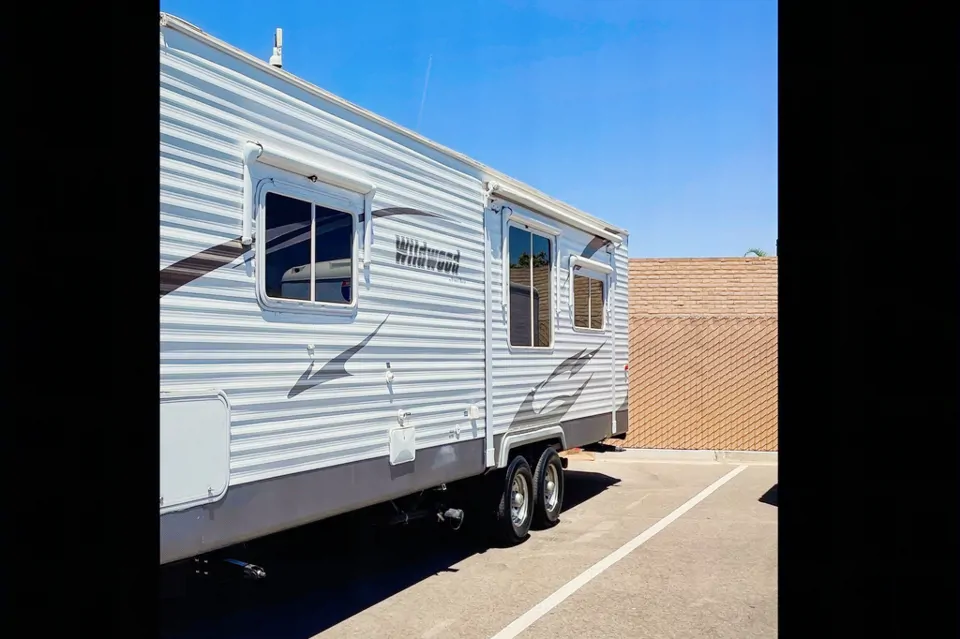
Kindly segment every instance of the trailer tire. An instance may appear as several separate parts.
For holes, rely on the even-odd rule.
[[[539,528],[549,528],[557,524],[562,509],[565,485],[565,478],[562,461],[560,457],[553,447],[548,447],[541,455],[538,461],[533,475],[534,479],[534,524]]]
[[[515,545],[525,540],[528,536],[535,508],[533,475],[529,464],[523,456],[517,455],[511,460],[504,477],[498,506],[495,517],[495,536],[505,545]]]

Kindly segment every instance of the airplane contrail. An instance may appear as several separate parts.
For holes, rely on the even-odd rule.
[[[416,130],[419,131],[426,97],[432,63],[432,54],[429,56],[422,96],[418,116]]]

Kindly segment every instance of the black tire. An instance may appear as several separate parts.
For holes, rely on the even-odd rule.
[[[503,480],[500,497],[495,516],[494,534],[501,543],[508,546],[515,545],[525,540],[528,536],[530,527],[532,523],[535,507],[533,475],[528,462],[521,456],[515,456],[508,466]],[[524,513],[522,520],[514,520],[512,505],[514,492],[513,488],[515,479],[526,484],[526,495],[520,507]]]
[[[534,525],[538,528],[548,528],[557,525],[562,509],[565,485],[565,477],[561,459],[556,451],[551,447],[543,451],[537,463],[534,473]],[[546,499],[548,478],[551,473],[547,472],[551,467],[554,471],[555,485],[554,499],[552,504],[548,504]]]

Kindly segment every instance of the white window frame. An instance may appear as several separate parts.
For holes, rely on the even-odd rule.
[[[352,315],[356,313],[359,299],[359,265],[361,258],[359,240],[359,216],[364,210],[364,196],[321,182],[306,185],[293,183],[277,178],[263,178],[257,185],[256,255],[257,295],[261,308],[278,312],[315,313],[342,315]],[[266,292],[265,274],[266,270],[266,199],[268,192],[310,202],[313,206],[311,214],[311,238],[314,234],[315,216],[315,207],[320,206],[350,215],[352,224],[351,241],[351,302],[339,303],[281,299],[269,297]],[[314,274],[315,252],[314,239],[311,239],[311,297],[315,294]]]
[[[560,231],[549,226],[528,218],[511,213],[507,219],[505,229],[502,277],[502,285],[504,293],[507,320],[506,325],[506,341],[510,352],[522,352],[533,351],[540,352],[551,351],[555,348],[557,325],[555,318],[556,307],[554,301],[557,291],[551,290],[549,298],[550,343],[546,346],[534,346],[534,319],[531,307],[531,346],[514,345],[511,341],[511,319],[510,288],[511,284],[509,275],[510,263],[509,228],[515,227],[548,240],[551,244],[550,251],[550,275],[551,289],[556,289],[556,282],[555,273],[558,250]],[[531,281],[531,306],[533,303],[533,289]]]
[[[600,334],[609,331],[608,312],[610,302],[611,280],[613,272],[612,266],[593,260],[572,254],[569,258],[569,305],[571,316],[571,327],[576,332]],[[580,327],[576,325],[576,307],[574,277],[577,275],[600,281],[604,284],[603,299],[602,323],[601,328]]]

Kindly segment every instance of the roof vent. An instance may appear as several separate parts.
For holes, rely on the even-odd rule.
[[[273,53],[269,60],[269,64],[277,68],[282,68],[282,29],[277,27],[274,40]]]

